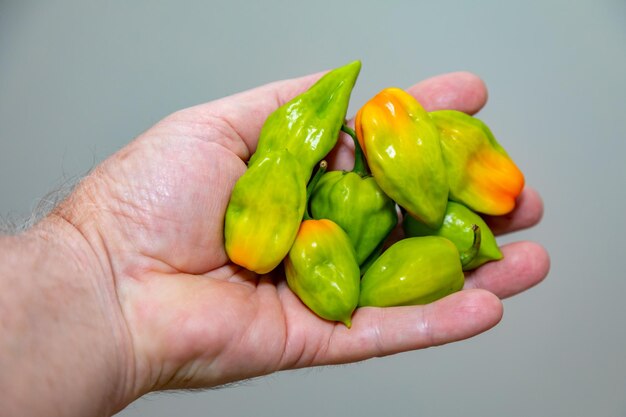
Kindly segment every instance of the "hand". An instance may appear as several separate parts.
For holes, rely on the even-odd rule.
[[[500,320],[503,308],[499,299],[519,293],[541,281],[548,272],[549,260],[544,250],[534,243],[522,242],[504,246],[504,261],[489,264],[468,275],[466,289],[427,306],[388,308],[359,308],[354,315],[352,328],[322,320],[310,312],[287,287],[283,276],[271,275],[259,276],[230,263],[223,248],[223,219],[233,185],[246,169],[245,162],[255,150],[257,137],[264,120],[276,108],[309,87],[321,74],[279,82],[178,112],[163,120],[95,169],[49,219],[64,219],[76,228],[95,255],[101,272],[90,277],[100,282],[93,287],[107,294],[98,298],[109,305],[111,325],[114,345],[126,352],[118,366],[128,370],[125,383],[125,405],[148,391],[173,388],[209,387],[285,369],[350,362],[462,340],[488,330]],[[475,114],[484,104],[487,96],[483,82],[468,73],[452,73],[421,82],[408,90],[429,110],[448,108]],[[540,220],[543,205],[537,193],[528,187],[520,197],[517,209],[507,217],[490,220],[499,234],[531,226]],[[335,167],[348,165],[352,150],[350,141],[342,140],[330,159]]]

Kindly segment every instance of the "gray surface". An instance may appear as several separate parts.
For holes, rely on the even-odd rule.
[[[624,121],[626,85],[626,5],[625,1],[417,2],[316,1],[212,2],[22,2],[0,1],[0,215],[16,217],[27,214],[42,196],[106,157],[156,121],[176,109],[217,98],[273,80],[301,75],[361,58],[364,66],[353,97],[353,110],[382,87],[407,85],[434,74],[462,69],[480,74],[490,89],[490,102],[481,114],[525,173],[528,183],[542,191],[547,209],[543,223],[537,228],[501,240],[532,239],[545,244],[552,256],[552,272],[544,284],[506,302],[503,322],[488,333],[464,342],[348,366],[281,373],[233,387],[207,392],[156,394],[137,401],[119,416],[418,416],[626,416],[626,280],[623,271],[626,200],[626,125]]]

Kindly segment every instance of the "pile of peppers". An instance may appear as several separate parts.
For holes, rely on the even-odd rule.
[[[234,186],[225,217],[224,231],[226,252],[232,262],[260,274],[268,273],[282,264],[289,287],[311,311],[326,320],[341,322],[350,328],[353,311],[362,306],[382,307],[430,303],[461,289],[464,284],[464,272],[503,258],[495,238],[480,214],[495,216],[509,214],[524,186],[524,176],[483,121],[455,110],[426,111],[409,93],[397,88],[385,88],[363,105],[357,112],[354,131],[345,122],[351,94],[362,65],[356,61],[330,71],[306,91],[280,107],[267,118],[260,133],[257,149],[248,162],[248,169]],[[324,159],[335,146],[341,131],[353,137],[355,145],[355,162],[352,171],[328,171]],[[389,242],[390,233],[400,225],[405,237],[393,243]]]

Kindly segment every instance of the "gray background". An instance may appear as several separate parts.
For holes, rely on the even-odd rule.
[[[81,175],[168,113],[275,80],[302,75],[361,59],[364,66],[353,97],[352,112],[381,88],[392,85],[403,87],[435,74],[463,69],[481,75],[490,89],[490,102],[481,114],[545,200],[545,220],[534,229],[502,238],[502,242],[528,238],[545,244],[552,257],[552,270],[545,283],[505,302],[505,317],[498,327],[472,340],[352,365],[280,373],[231,387],[205,392],[153,394],[129,406],[120,416],[460,416],[626,416],[626,278],[623,273],[626,225],[626,127],[626,4],[625,0],[564,1],[536,0],[520,2],[484,1],[265,1],[261,2],[221,1],[134,2],[0,1],[0,216],[16,220],[28,215],[48,192]]]

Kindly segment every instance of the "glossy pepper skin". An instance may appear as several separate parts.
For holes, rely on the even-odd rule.
[[[464,276],[460,260],[460,255],[455,245],[447,239],[438,236],[408,238],[398,241],[384,252],[372,265],[362,278],[359,302],[359,306],[370,306],[383,307],[426,304],[444,297],[461,289],[464,284]]]
[[[248,163],[248,169],[235,185],[225,214],[225,246],[227,254],[232,262],[258,273],[267,273],[279,265],[288,252],[295,239],[306,205],[306,185],[315,164],[325,156],[336,143],[339,131],[344,121],[351,91],[360,70],[360,62],[356,61],[345,66],[330,71],[308,90],[274,111],[266,120],[261,132],[257,149]]]
[[[486,124],[476,118],[461,112],[452,110],[442,110],[429,113],[440,132],[443,154],[448,173],[448,178],[450,189],[450,199],[460,202],[477,212],[493,215],[503,215],[514,209],[516,200],[524,186],[524,178],[522,173],[496,139]]]
[[[287,150],[273,152],[269,152],[253,164],[236,183],[231,196],[225,219],[225,249],[232,262],[258,273],[268,273],[280,263],[289,250],[295,238],[306,204],[306,184],[307,178],[297,160]]]
[[[448,198],[448,181],[442,153],[438,130],[425,110],[411,95],[398,88],[388,88],[383,90],[364,105],[356,114],[355,129],[360,144],[367,158],[372,174],[383,191],[413,216],[432,228],[438,228],[442,222]]]
[[[372,176],[367,173],[367,164],[365,160],[355,134],[350,128],[344,126],[343,130],[352,136],[355,142],[355,163],[352,172],[336,171],[326,172],[321,178],[314,189],[310,201],[310,209],[314,218],[325,218],[334,221],[347,233],[355,249],[358,263],[363,267],[366,260],[375,254],[398,221],[395,202],[384,193]]]
[[[431,236],[440,236],[448,239],[453,242],[459,251],[465,250],[471,246],[474,238],[473,225],[478,225],[481,231],[481,242],[479,250],[476,256],[467,264],[462,267],[465,272],[476,268],[490,261],[499,260],[503,257],[492,232],[482,218],[471,210],[460,203],[449,201],[447,207],[442,226],[438,229],[432,230],[408,215],[403,221],[403,228],[407,237]]]
[[[317,185],[311,198],[310,208],[313,217],[317,219],[329,219],[335,222],[346,232],[355,248],[358,264],[361,265],[389,234],[397,222],[397,215],[394,202],[381,190],[372,176],[362,177],[358,173],[341,171],[331,171],[324,174]]]
[[[262,128],[255,153],[249,161],[253,164],[258,157],[262,157],[266,152],[278,149],[286,149],[299,160],[302,165],[311,171],[316,164],[327,155],[335,145],[342,125],[345,119],[351,93],[361,68],[361,61],[356,61],[335,69],[325,75],[306,91],[280,107],[268,117]]]
[[[301,225],[295,241],[284,262],[288,286],[301,300],[308,307],[319,316],[325,319],[344,323],[347,327],[351,327],[351,316],[358,303],[360,280],[360,275],[354,249],[346,233],[335,223],[326,219],[320,220],[304,220]]]

